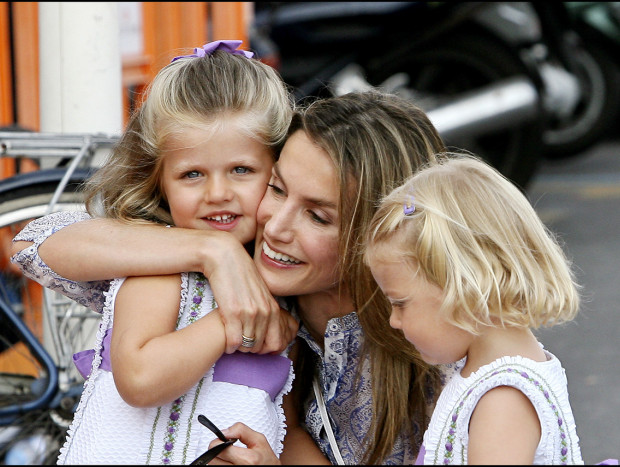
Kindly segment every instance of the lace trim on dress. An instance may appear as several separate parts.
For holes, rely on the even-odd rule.
[[[94,347],[95,351],[90,374],[84,385],[83,393],[81,397],[72,422],[67,432],[66,440],[63,446],[60,450],[60,454],[58,460],[59,465],[64,463],[67,453],[72,442],[74,433],[79,427],[82,421],[84,409],[88,403],[90,397],[95,389],[95,382],[100,371],[100,367],[102,360],[101,354],[102,350],[104,336],[107,329],[112,327],[114,311],[114,300],[118,290],[124,282],[125,278],[113,279],[108,291],[104,292],[105,302],[103,313],[96,336]]]

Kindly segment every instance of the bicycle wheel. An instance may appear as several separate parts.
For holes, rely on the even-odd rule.
[[[55,292],[44,288],[24,276],[19,269],[10,263],[6,248],[1,258],[0,292],[3,299],[21,319],[49,354],[58,373],[58,389],[52,399],[37,407],[25,410],[11,419],[0,420],[0,461],[9,462],[14,461],[24,463],[23,458],[14,456],[16,452],[29,452],[28,462],[46,464],[55,463],[81,393],[84,380],[72,363],[72,353],[92,347],[100,315]],[[40,363],[32,355],[20,334],[11,331],[2,321],[0,335],[0,409],[40,398],[41,384],[48,376]],[[50,202],[58,185],[59,180],[14,186],[4,190],[0,182],[0,236],[5,246],[29,221],[47,214]],[[83,196],[78,188],[84,180],[83,174],[71,180],[53,207],[54,211],[83,209]]]

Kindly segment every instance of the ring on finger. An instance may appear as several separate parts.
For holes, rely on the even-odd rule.
[[[243,334],[242,335],[242,341],[241,346],[248,348],[250,348],[254,346],[255,342],[256,339],[253,337],[248,337]]]

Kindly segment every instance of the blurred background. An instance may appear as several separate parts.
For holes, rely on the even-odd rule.
[[[0,131],[120,134],[150,80],[173,56],[216,39],[239,39],[261,59],[278,70],[298,101],[376,87],[412,100],[425,110],[449,146],[473,152],[487,160],[525,191],[547,225],[563,240],[581,281],[585,299],[580,316],[568,325],[538,332],[542,341],[566,366],[571,398],[586,464],[620,456],[616,422],[620,414],[617,305],[620,301],[620,275],[615,268],[620,248],[620,166],[618,126],[620,103],[620,2],[0,2]],[[0,180],[41,168],[40,162],[28,158],[0,157]],[[7,267],[6,254],[0,256],[0,266]]]

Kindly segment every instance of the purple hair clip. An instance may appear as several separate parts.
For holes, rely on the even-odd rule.
[[[235,55],[243,55],[247,58],[252,58],[255,53],[239,49],[237,48],[242,44],[242,40],[218,40],[206,44],[199,48],[194,48],[194,54],[174,57],[171,62],[181,58],[197,58],[212,54],[214,51],[219,50]]]
[[[403,211],[405,215],[410,215],[414,213],[415,212],[415,208],[414,199],[413,195],[408,194],[405,202],[403,205]]]

